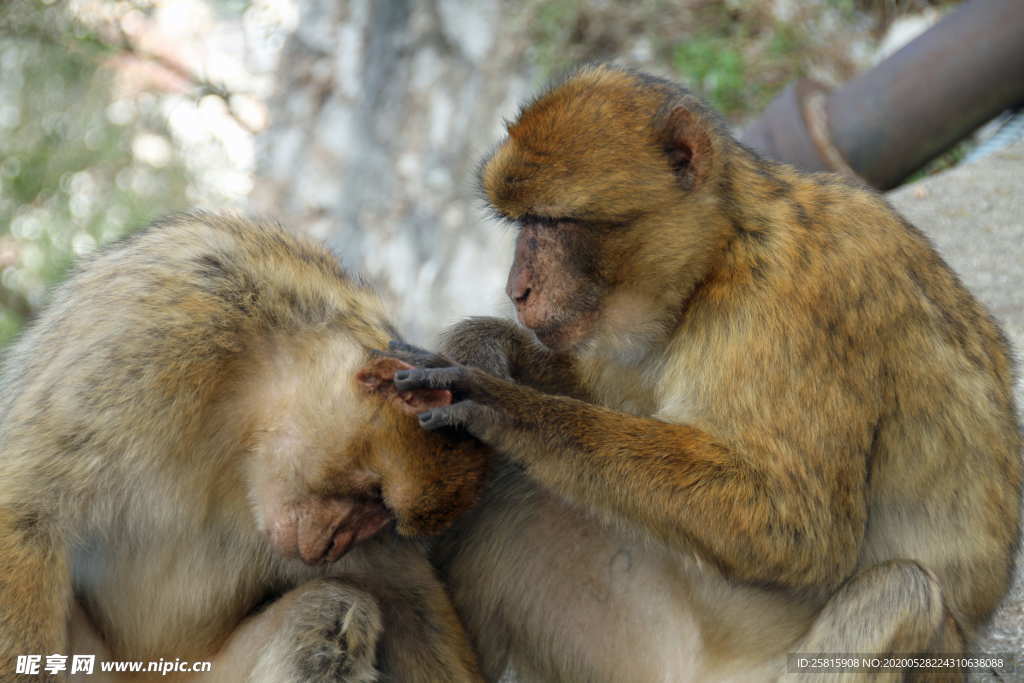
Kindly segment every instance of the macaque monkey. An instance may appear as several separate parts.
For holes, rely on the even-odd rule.
[[[494,212],[519,229],[507,290],[523,327],[498,319],[470,319],[451,330],[438,356],[396,343],[391,353],[418,367],[394,375],[399,391],[451,391],[454,401],[419,415],[426,430],[461,427],[508,459],[494,474],[483,502],[460,521],[438,546],[437,559],[489,677],[511,665],[523,681],[768,681],[796,673],[788,653],[961,654],[1008,589],[1018,537],[1022,466],[1009,349],[998,327],[921,234],[874,193],[829,174],[809,175],[760,158],[735,140],[716,116],[692,94],[664,80],[607,66],[584,68],[528,105],[481,168],[482,189]],[[886,670],[877,679],[894,680],[929,672]],[[943,680],[958,680],[963,672],[945,669]]]
[[[477,500],[486,463],[476,442],[425,435],[412,415],[451,401],[448,391],[399,394],[391,378],[408,365],[370,353],[396,335],[375,295],[348,277],[326,249],[273,225],[196,212],[164,221],[100,253],[78,269],[8,355],[0,397],[0,681],[14,681],[17,655],[75,654],[68,648],[99,643],[114,660],[214,660],[206,681],[478,681],[478,668],[464,631],[416,536],[436,534]]]

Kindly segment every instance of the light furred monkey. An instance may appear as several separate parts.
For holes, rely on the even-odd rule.
[[[480,675],[460,624],[418,541],[403,536],[437,533],[476,500],[485,462],[472,441],[423,436],[410,413],[451,400],[447,392],[400,396],[390,378],[405,365],[369,353],[395,334],[377,297],[344,274],[329,251],[270,224],[197,212],[167,220],[99,253],[78,269],[8,355],[0,393],[0,681],[14,680],[16,655],[64,653],[99,636],[115,660],[215,660],[212,680],[295,681],[477,681]],[[69,643],[68,619],[77,600],[73,632]]]
[[[481,170],[482,188],[494,211],[520,230],[507,288],[525,330],[503,320],[474,319],[455,326],[438,357],[398,344],[392,352],[419,368],[395,375],[399,390],[450,390],[455,401],[420,415],[424,428],[463,427],[508,458],[480,505],[445,538],[438,555],[457,606],[492,677],[509,663],[528,681],[765,681],[787,673],[787,653],[960,654],[1007,590],[1018,540],[1022,467],[1009,351],[1000,330],[921,235],[875,194],[830,175],[809,175],[762,159],[736,142],[706,105],[674,83],[602,65],[582,69],[526,106]]]

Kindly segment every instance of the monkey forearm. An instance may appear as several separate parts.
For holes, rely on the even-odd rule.
[[[71,583],[67,555],[63,548],[50,544],[47,532],[43,525],[37,525],[28,534],[18,528],[27,525],[32,518],[28,516],[19,517],[6,510],[0,509],[0,548],[4,548],[4,555],[0,557],[0,681],[21,679],[15,675],[17,655],[62,653],[67,651],[67,624],[71,599]],[[65,680],[62,674],[51,675],[42,672],[37,681]]]
[[[698,429],[620,413],[572,399],[547,395],[522,387],[515,387],[516,398],[502,402],[512,414],[480,434],[485,441],[525,466],[530,475],[544,485],[589,508],[646,528],[672,546],[696,546],[736,579],[795,587],[835,584],[852,570],[861,536],[854,524],[835,518],[810,495],[782,497],[784,491],[811,490],[782,485],[775,473],[757,464],[775,459],[771,453],[756,461],[751,454],[738,452]],[[508,392],[507,382],[491,392]]]

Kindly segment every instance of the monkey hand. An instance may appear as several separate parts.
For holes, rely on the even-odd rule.
[[[514,391],[520,387],[513,383],[493,376],[480,369],[452,363],[442,367],[416,367],[394,373],[395,387],[401,392],[410,392],[446,390],[451,392],[452,399],[450,405],[436,406],[418,415],[420,426],[431,431],[447,428],[464,429],[487,444],[497,446],[497,440],[513,422],[513,415],[504,407],[509,402],[498,399],[509,391]]]
[[[421,348],[398,340],[390,340],[387,351],[374,351],[374,355],[396,358],[412,366],[432,368],[445,367],[452,365],[452,361],[442,355]]]

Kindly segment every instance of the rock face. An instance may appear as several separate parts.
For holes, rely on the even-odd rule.
[[[284,48],[275,98],[271,103],[271,127],[260,139],[259,177],[251,198],[252,209],[278,217],[286,224],[327,240],[348,267],[396,293],[397,318],[411,340],[427,343],[440,328],[470,314],[492,312],[503,302],[504,277],[511,259],[510,232],[487,221],[475,194],[475,165],[502,133],[502,119],[511,118],[533,88],[524,75],[525,17],[517,15],[515,5],[494,0],[350,0],[313,0],[303,4],[299,25]]]
[[[1024,377],[1019,366],[1024,350],[1024,181],[1024,142],[973,164],[965,164],[942,174],[896,190],[888,196],[894,206],[932,239],[945,260],[954,268],[968,288],[988,307],[1001,324],[1015,350],[1018,361],[1017,403],[1019,411],[1024,404]],[[997,612],[987,634],[974,646],[977,653],[1014,653],[1018,656],[1017,671],[1000,679],[984,675],[974,676],[978,680],[1024,680],[1024,557],[1019,555],[1014,585],[1004,604]]]

